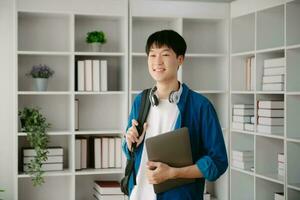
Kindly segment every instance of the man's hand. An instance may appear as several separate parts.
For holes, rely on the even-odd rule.
[[[171,167],[164,163],[158,162],[148,161],[147,164],[147,174],[148,180],[150,184],[158,184],[170,179],[174,178],[174,168]]]
[[[126,134],[125,135],[127,146],[130,151],[132,150],[132,145],[133,143],[137,143],[136,147],[138,147],[141,143],[142,142],[145,135],[145,134],[147,127],[147,123],[144,123],[143,128],[143,132],[141,136],[139,137],[138,131],[137,131],[136,127],[138,124],[138,123],[134,118],[132,121],[132,126],[128,129]]]

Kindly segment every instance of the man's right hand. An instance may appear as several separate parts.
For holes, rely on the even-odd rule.
[[[141,143],[142,142],[145,135],[145,134],[147,127],[147,123],[144,123],[143,128],[143,132],[140,138],[136,127],[138,124],[138,123],[134,118],[132,121],[132,126],[128,129],[126,134],[125,135],[127,146],[130,151],[132,151],[132,145],[133,143],[137,143],[136,147],[138,147]]]

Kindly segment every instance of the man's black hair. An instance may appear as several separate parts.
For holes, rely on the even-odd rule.
[[[160,48],[165,45],[166,46],[172,49],[175,53],[177,57],[181,54],[184,58],[186,51],[187,47],[186,43],[184,39],[181,35],[176,32],[172,30],[160,30],[162,31],[158,31],[150,35],[147,41],[146,46],[146,52],[149,56],[150,48],[154,46]]]

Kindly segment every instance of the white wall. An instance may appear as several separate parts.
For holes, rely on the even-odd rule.
[[[0,0],[0,128],[0,188],[5,190],[4,194],[0,194],[0,199],[9,200],[14,198],[13,193],[14,195],[14,177],[13,173],[14,167],[13,162],[14,148],[13,143],[14,137],[13,122],[14,118],[13,114],[14,96],[13,90],[14,92],[14,55],[13,51],[14,45],[14,35],[13,31],[14,21],[14,0]]]

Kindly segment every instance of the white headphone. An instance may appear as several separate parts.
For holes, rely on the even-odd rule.
[[[180,82],[178,82],[179,84],[179,89],[178,91],[174,90],[169,94],[169,98],[168,99],[170,103],[175,103],[177,104],[179,102],[182,91],[182,86]],[[149,96],[150,102],[152,106],[158,106],[159,103],[159,99],[155,93],[157,91],[157,87],[155,86],[150,90],[150,94]]]

